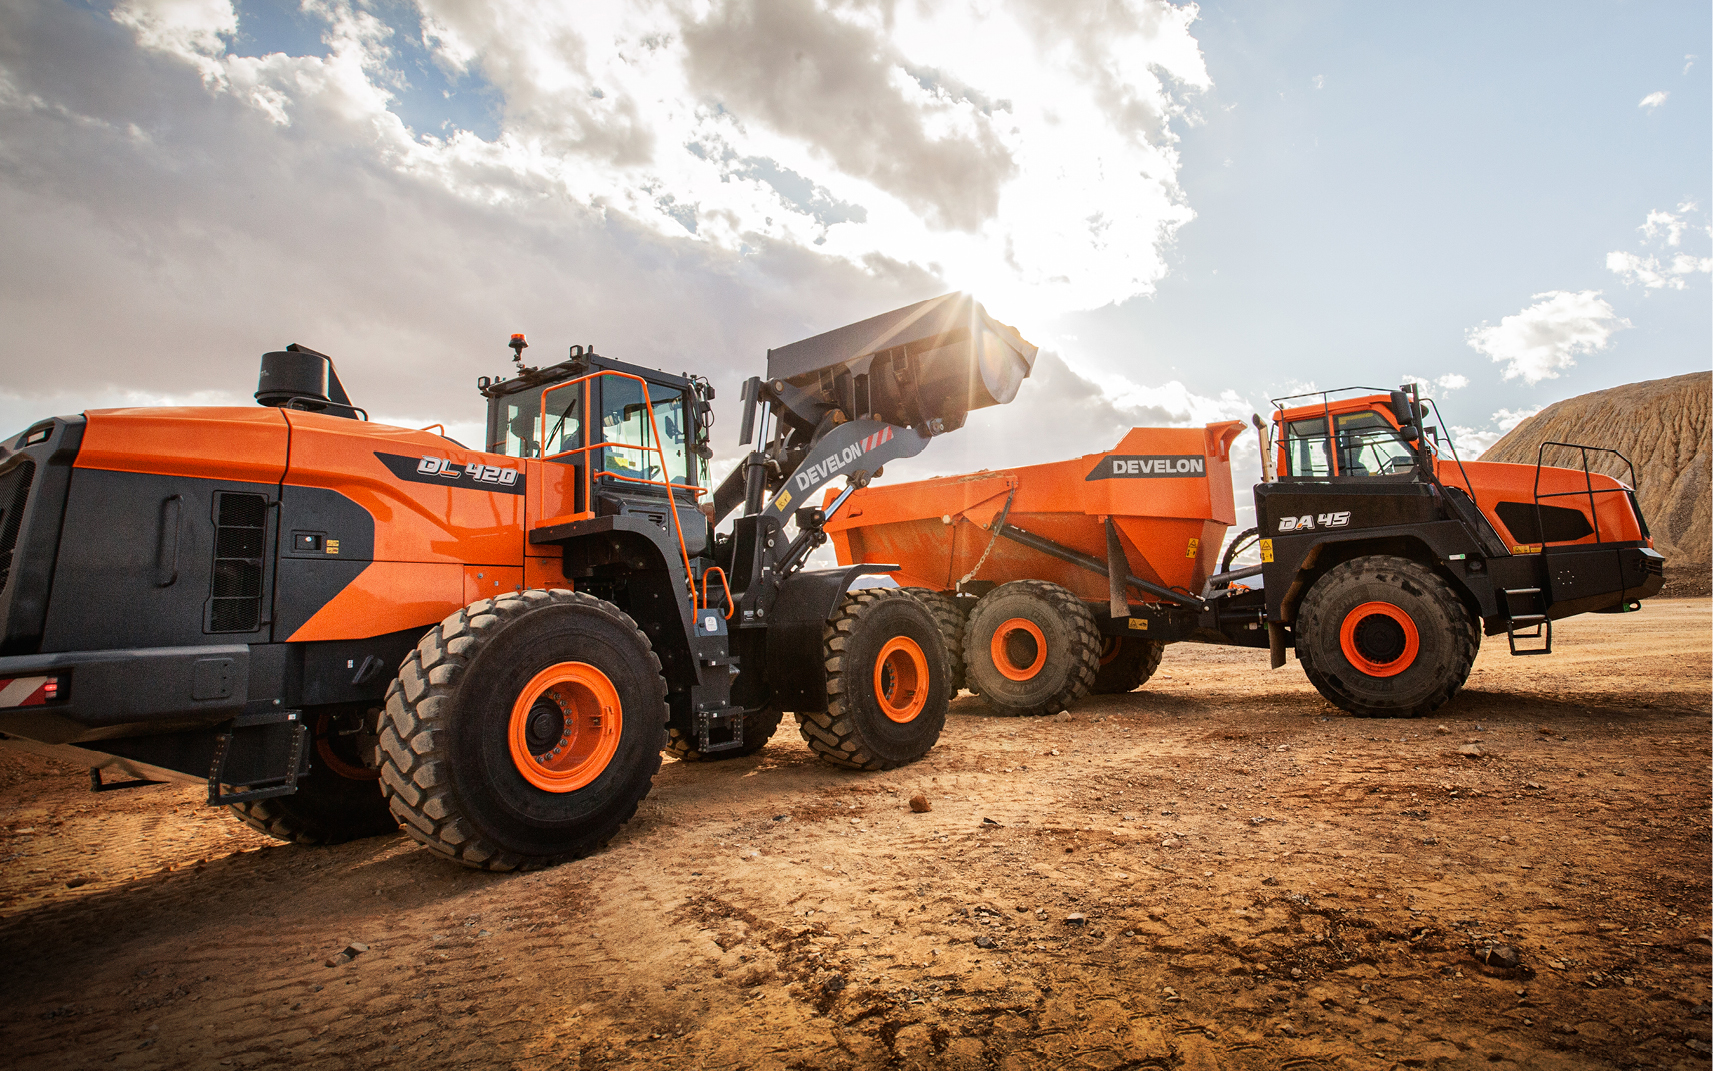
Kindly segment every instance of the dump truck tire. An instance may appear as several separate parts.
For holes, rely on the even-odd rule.
[[[363,765],[363,757],[356,753],[353,736],[342,736],[334,732],[334,715],[323,713],[311,719],[312,746],[309,771],[299,780],[295,794],[228,805],[238,818],[250,827],[280,840],[307,845],[324,845],[397,832],[398,826],[380,786],[378,772]]]
[[[743,743],[740,747],[706,753],[699,751],[697,733],[693,723],[688,723],[675,715],[668,720],[666,752],[681,761],[692,762],[717,761],[751,755],[763,748],[777,730],[783,717],[782,711],[769,705],[759,710],[749,711],[743,716]]]
[[[964,638],[964,658],[967,686],[978,692],[996,713],[1009,716],[1032,716],[1056,713],[1089,694],[1097,677],[1103,642],[1091,610],[1067,588],[1043,581],[1023,580],[1004,584],[983,595],[969,615]]]
[[[1296,650],[1308,680],[1331,702],[1358,717],[1419,718],[1447,702],[1465,682],[1479,647],[1480,631],[1475,619],[1446,582],[1425,565],[1398,556],[1374,555],[1339,564],[1316,581],[1300,603],[1295,622]]]
[[[1112,649],[1102,655],[1094,683],[1091,690],[1092,694],[1119,694],[1133,691],[1151,678],[1160,665],[1165,647],[1162,642],[1128,637],[1111,637]]]
[[[899,589],[872,588],[849,592],[823,631],[823,648],[827,673],[828,710],[796,713],[800,733],[811,750],[828,762],[853,769],[886,770],[917,760],[934,746],[943,728],[950,695],[944,642],[937,621],[921,602]]]
[[[550,865],[586,855],[604,845],[635,812],[661,762],[667,711],[660,661],[633,620],[610,602],[567,590],[529,590],[472,603],[429,631],[405,661],[388,694],[381,738],[382,784],[393,813],[411,836],[441,855],[471,867],[498,871]]]
[[[920,587],[908,587],[901,590],[913,596],[929,610],[939,627],[948,654],[950,691],[953,696],[965,686],[965,670],[962,653],[966,616],[956,597]]]

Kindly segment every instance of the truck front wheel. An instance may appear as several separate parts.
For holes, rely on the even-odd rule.
[[[1317,580],[1299,605],[1295,625],[1296,649],[1306,675],[1322,696],[1358,717],[1420,717],[1446,703],[1465,682],[1479,646],[1480,631],[1476,621],[1445,580],[1420,563],[1396,556],[1373,555],[1342,563]]]

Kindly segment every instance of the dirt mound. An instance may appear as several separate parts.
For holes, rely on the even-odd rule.
[[[1709,441],[1709,418],[1713,400],[1713,373],[1702,372],[1630,384],[1558,401],[1524,421],[1482,455],[1481,460],[1534,464],[1543,441],[1573,442],[1619,450],[1635,464],[1638,496],[1657,549],[1668,558],[1666,593],[1683,596],[1708,593],[1713,580],[1713,549],[1710,545],[1710,490],[1713,486]],[[1628,474],[1621,461],[1601,454],[1590,467],[1627,482]],[[1562,466],[1581,465],[1577,452],[1549,447],[1545,462]]]

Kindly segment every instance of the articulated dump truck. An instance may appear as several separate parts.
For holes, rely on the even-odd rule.
[[[475,450],[435,432],[374,424],[349,398],[327,356],[297,345],[263,355],[255,407],[112,409],[38,421],[0,447],[0,739],[87,767],[98,791],[188,779],[251,825],[285,839],[321,843],[403,828],[432,850],[468,866],[504,870],[577,858],[608,840],[647,794],[664,750],[689,761],[747,754],[764,745],[788,710],[814,752],[840,767],[881,770],[916,760],[937,742],[951,691],[943,636],[925,606],[897,590],[851,590],[852,580],[885,564],[804,569],[827,518],[809,499],[835,478],[857,488],[890,460],[916,455],[979,408],[1012,400],[1037,351],[968,295],[952,293],[774,350],[744,391],[743,464],[716,489],[709,480],[712,387],[705,378],[632,366],[579,346],[545,368],[524,365],[525,336],[512,336],[513,372],[476,381],[488,407],[487,442]],[[735,513],[729,537],[713,527]]]
[[[1664,560],[1653,548],[1629,472],[1628,484],[1595,470],[1630,465],[1610,449],[1549,443],[1536,466],[1461,461],[1425,418],[1433,405],[1408,388],[1381,394],[1359,388],[1277,400],[1271,425],[1255,417],[1265,479],[1252,490],[1258,524],[1233,540],[1217,570],[1211,561],[1234,518],[1229,449],[1243,425],[1231,422],[1186,429],[1134,429],[1110,451],[1063,461],[860,490],[827,528],[841,562],[896,561],[898,580],[934,611],[955,660],[952,675],[1003,714],[1051,713],[1088,694],[1134,690],[1158,668],[1165,644],[1186,640],[1267,648],[1277,669],[1293,647],[1308,678],[1327,699],[1358,717],[1417,717],[1449,701],[1466,679],[1483,636],[1504,633],[1513,655],[1550,654],[1552,622],[1578,613],[1631,613],[1664,585]],[[1244,550],[1258,552],[1259,564],[1233,567]],[[1546,466],[1547,449],[1577,468]]]

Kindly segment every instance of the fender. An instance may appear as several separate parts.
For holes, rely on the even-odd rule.
[[[774,701],[782,710],[798,712],[824,711],[827,704],[827,679],[823,641],[824,627],[837,611],[852,581],[859,575],[893,573],[899,566],[863,564],[825,570],[805,570],[794,574],[781,583],[776,616],[766,631],[766,659]]]

